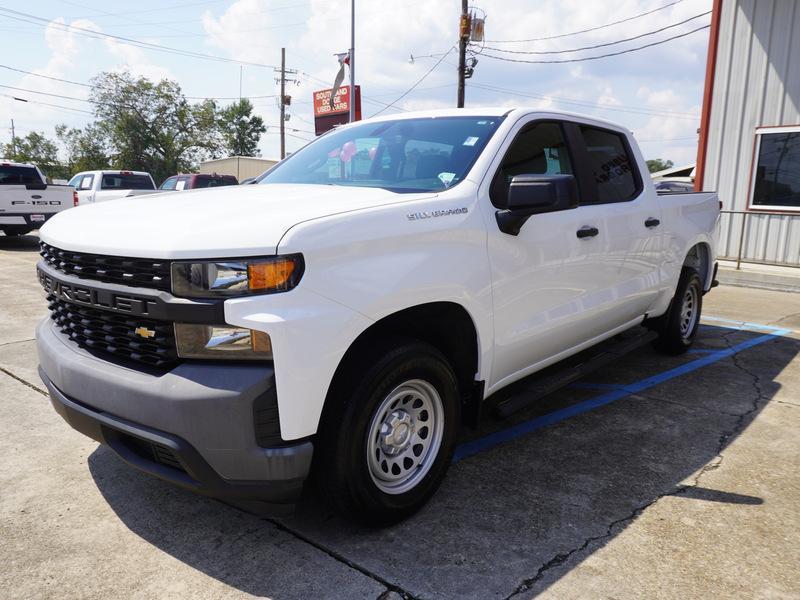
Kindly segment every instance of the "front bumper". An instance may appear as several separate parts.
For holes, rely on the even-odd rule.
[[[291,504],[297,499],[310,469],[313,447],[310,441],[287,443],[275,437],[257,436],[256,420],[277,418],[266,399],[275,398],[274,374],[271,366],[211,363],[184,363],[165,373],[149,372],[100,359],[72,343],[47,319],[37,327],[37,345],[40,363],[39,372],[50,393],[53,406],[73,428],[108,446],[124,460],[136,468],[190,490],[219,498],[259,500],[276,504]],[[272,447],[262,446],[271,441]]]

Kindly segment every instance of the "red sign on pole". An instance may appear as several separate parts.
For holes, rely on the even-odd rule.
[[[336,92],[331,106],[332,89],[316,91],[313,94],[313,105],[315,121],[315,133],[319,135],[331,129],[336,125],[344,124],[348,122],[350,102],[350,91],[348,86],[342,86]],[[356,120],[361,120],[361,105],[360,86],[355,86],[355,96]]]

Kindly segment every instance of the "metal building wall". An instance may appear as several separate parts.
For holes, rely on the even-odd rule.
[[[708,135],[708,146],[703,186],[705,190],[717,190],[726,210],[747,211],[756,127],[800,124],[800,0],[723,0],[719,34],[719,41]],[[742,256],[746,259],[800,266],[800,218],[760,214],[752,214],[747,217]],[[737,257],[742,229],[742,215],[722,215],[719,256]]]

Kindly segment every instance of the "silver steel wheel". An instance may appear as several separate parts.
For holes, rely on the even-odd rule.
[[[442,441],[444,426],[444,413],[441,397],[433,385],[424,380],[414,379],[402,383],[388,393],[375,412],[367,432],[367,460],[369,473],[376,486],[382,491],[389,494],[402,494],[414,488],[427,474],[436,458]]]
[[[680,324],[680,336],[685,339],[690,336],[694,328],[699,317],[698,304],[698,293],[697,288],[693,285],[689,285],[684,294],[681,305]]]

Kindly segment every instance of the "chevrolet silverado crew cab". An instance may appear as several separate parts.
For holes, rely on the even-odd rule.
[[[150,174],[146,172],[118,170],[83,171],[72,177],[69,183],[77,192],[80,205],[88,204],[130,197],[157,193],[155,184]]]
[[[50,220],[42,230],[38,276],[48,296],[50,316],[36,330],[41,375],[56,409],[72,427],[105,444],[132,466],[192,490],[227,499],[256,499],[281,509],[294,503],[310,473],[327,500],[343,514],[371,523],[388,523],[410,515],[432,495],[448,470],[461,426],[475,423],[493,393],[638,326],[663,352],[682,353],[692,344],[699,322],[703,294],[713,286],[715,269],[714,229],[720,211],[715,193],[657,195],[633,135],[623,127],[593,118],[548,111],[484,109],[409,113],[357,122],[324,134],[261,176],[255,185],[201,190],[80,207]]]
[[[7,236],[24,235],[39,227],[47,220],[57,213],[77,205],[77,196],[73,189],[64,185],[48,184],[46,177],[38,167],[32,164],[13,162],[0,158],[0,230]]]

